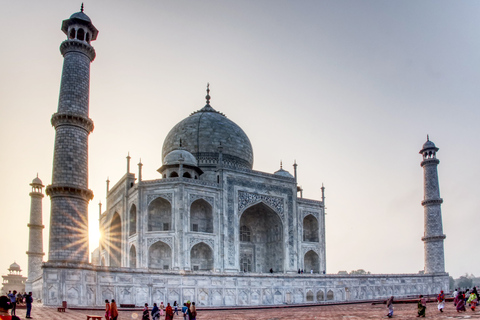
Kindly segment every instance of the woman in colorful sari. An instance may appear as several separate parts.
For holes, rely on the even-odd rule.
[[[470,295],[467,301],[470,305],[472,311],[475,311],[476,306],[478,301],[478,297],[476,293],[476,292],[475,288]]]
[[[143,310],[142,320],[150,320],[149,312],[148,307],[148,303],[145,303],[145,306]]]
[[[419,299],[417,305],[418,310],[418,314],[417,317],[425,317],[426,311],[426,301],[422,294],[421,296],[420,294]]]
[[[165,307],[162,301],[161,304],[160,303],[159,308],[160,316],[163,316],[164,315],[164,311]]]
[[[173,320],[174,315],[173,310],[173,309],[170,305],[170,303],[167,303],[167,306],[165,312],[166,310],[165,314],[166,312],[165,320]]]
[[[457,312],[466,311],[465,304],[464,296],[463,292],[459,292],[457,295],[456,300],[456,308]]]
[[[445,296],[443,291],[441,291],[439,295],[437,297],[438,304],[437,306],[439,311],[442,312],[443,312],[443,308],[445,307]]]
[[[109,301],[107,300],[105,300],[105,318],[106,320],[110,320],[111,313]]]
[[[151,314],[152,314],[152,319],[155,320],[159,320],[160,318],[159,309],[156,303],[154,303]]]
[[[114,299],[112,299],[111,304],[111,320],[117,320],[118,316],[118,311],[116,303]]]
[[[393,302],[394,298],[392,295],[391,297],[387,302],[386,304],[389,311],[387,315],[387,317],[391,318],[393,315]]]
[[[190,312],[190,320],[196,320],[197,310],[196,312],[195,302],[193,302],[191,303]]]

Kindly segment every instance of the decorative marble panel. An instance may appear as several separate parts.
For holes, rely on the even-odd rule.
[[[160,194],[148,194],[147,197],[147,206],[154,200],[159,197],[167,200],[171,203],[170,204],[172,203],[173,195],[173,193],[164,193]]]
[[[194,194],[190,194],[189,197],[189,207],[195,200],[202,199],[208,202],[212,207],[213,209],[214,205],[214,197],[205,196],[201,195]]]
[[[159,238],[148,238],[147,241],[147,248],[148,248],[153,244],[160,241],[166,243],[173,251],[173,237],[163,237]]]
[[[281,218],[284,222],[284,200],[283,198],[253,193],[242,191],[238,191],[238,213],[240,214],[248,207],[252,204],[263,202],[273,209]]]
[[[199,243],[203,242],[209,246],[212,250],[213,252],[214,248],[214,240],[212,239],[193,238],[190,238],[189,241],[189,250],[191,250],[193,246]]]

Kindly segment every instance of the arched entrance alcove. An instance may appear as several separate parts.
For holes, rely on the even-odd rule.
[[[200,232],[213,233],[213,221],[212,206],[206,201],[202,199],[198,199],[191,204],[190,211],[190,225],[191,231]]]
[[[129,224],[129,234],[130,236],[135,234],[136,232],[137,213],[136,207],[134,203],[131,207],[130,211]]]
[[[279,216],[269,207],[263,203],[259,203],[246,209],[243,213],[240,219],[239,231],[240,243],[240,259],[244,259],[239,263],[241,264],[248,258],[252,264],[252,272],[269,273],[271,268],[274,272],[284,272],[284,248],[283,225]]]
[[[192,271],[209,271],[213,270],[214,261],[213,256],[213,252],[211,248],[206,243],[200,242],[192,247],[190,254],[190,259]]]
[[[172,229],[172,211],[170,202],[165,199],[159,197],[151,202],[148,207],[148,231],[167,231]]]
[[[170,247],[165,242],[159,241],[150,246],[148,253],[148,267],[154,269],[160,269],[167,270],[171,269],[172,259],[172,252]]]
[[[129,267],[132,268],[136,268],[136,249],[134,245],[132,245],[130,249],[129,256]]]
[[[304,218],[303,223],[303,241],[308,242],[319,242],[319,233],[318,220],[312,215],[308,215]]]
[[[310,250],[305,254],[304,259],[304,268],[307,273],[313,270],[314,273],[319,273],[319,257],[317,253],[312,250]]]
[[[115,267],[121,267],[121,253],[122,235],[121,220],[119,214],[115,212],[112,219],[109,232],[108,245],[109,249],[110,261],[110,266]]]

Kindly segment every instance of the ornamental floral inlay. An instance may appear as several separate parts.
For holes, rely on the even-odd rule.
[[[170,203],[171,205],[172,203],[173,194],[171,193],[166,193],[164,194],[149,194],[147,197],[147,206],[154,200],[160,197],[161,198],[168,200]]]
[[[172,237],[167,237],[169,238],[151,238],[147,239],[147,247],[149,247],[153,244],[157,242],[163,242],[170,246],[171,249],[173,249],[173,241]]]
[[[213,209],[214,205],[214,199],[213,197],[205,196],[194,194],[190,194],[189,197],[189,205],[190,205],[195,201],[199,199],[202,199],[209,203],[212,207]]]
[[[190,250],[191,250],[193,246],[197,244],[202,242],[208,245],[213,251],[214,249],[214,241],[210,239],[192,238],[190,238],[189,241],[189,246]]]
[[[284,215],[284,199],[282,198],[253,193],[242,191],[238,191],[238,210],[240,214],[245,209],[251,204],[259,202],[264,202],[271,207],[274,211],[278,213],[283,221]]]

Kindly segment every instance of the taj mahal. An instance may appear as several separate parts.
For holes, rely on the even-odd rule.
[[[67,37],[59,47],[64,59],[57,112],[50,118],[55,134],[52,180],[44,190],[51,202],[49,238],[49,249],[45,262],[42,239],[42,219],[43,183],[37,176],[32,182],[26,291],[30,291],[46,305],[56,306],[67,300],[69,306],[102,306],[105,299],[115,299],[119,305],[137,305],[162,301],[196,301],[198,306],[242,306],[300,304],[377,299],[392,296],[404,297],[419,294],[429,294],[448,289],[448,277],[444,265],[444,244],[438,174],[437,146],[428,139],[421,149],[421,165],[424,170],[424,201],[425,233],[423,239],[425,254],[425,270],[417,274],[340,275],[327,273],[326,266],[325,219],[325,187],[321,189],[320,199],[306,199],[297,183],[296,163],[291,174],[281,166],[273,173],[254,171],[254,152],[247,134],[236,124],[215,108],[208,85],[204,102],[186,118],[173,126],[163,142],[162,163],[158,164],[158,180],[142,180],[142,162],[132,170],[129,156],[124,176],[114,184],[107,180],[107,199],[104,209],[100,204],[99,221],[102,237],[90,260],[88,240],[88,203],[93,199],[93,191],[88,188],[88,138],[94,127],[93,120],[89,118],[90,67],[97,53],[91,43],[96,40],[99,32],[82,10],[62,22],[61,29]]]

